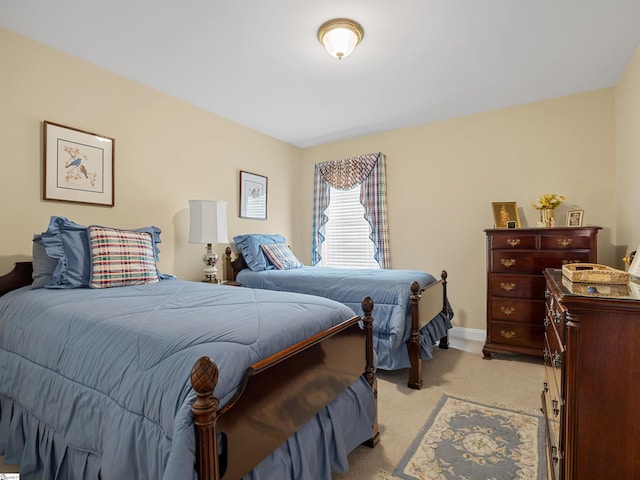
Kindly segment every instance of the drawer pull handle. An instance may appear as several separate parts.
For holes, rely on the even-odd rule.
[[[572,239],[570,238],[565,238],[561,239],[558,239],[557,242],[559,245],[566,248],[567,246],[571,245],[572,241]]]
[[[514,313],[516,309],[513,307],[505,307],[504,306],[500,307],[501,312],[508,316]]]
[[[514,289],[515,289],[516,285],[515,283],[507,283],[501,282],[500,285],[501,288],[506,291],[510,291]]]
[[[549,391],[548,383],[545,381],[543,384],[543,389],[545,393]]]
[[[501,330],[501,334],[504,338],[509,339],[513,338],[516,336],[516,332],[514,331],[509,331]]]
[[[562,315],[559,311],[554,311],[555,323],[559,325],[561,323]]]
[[[551,362],[553,367],[557,369],[559,369],[561,365],[561,360],[560,355],[556,350],[553,354]]]
[[[562,264],[569,264],[576,263],[580,263],[580,260],[564,259],[563,261],[562,259]]]
[[[520,243],[520,239],[507,239],[507,243],[512,247],[515,247],[519,245]]]
[[[543,323],[545,328],[548,328],[551,322],[550,321],[548,317],[545,317]]]
[[[515,259],[506,259],[502,258],[501,260],[500,258],[500,263],[504,266],[508,268],[514,265],[515,265],[516,261]]]
[[[548,348],[545,347],[543,351],[543,355],[545,363],[547,363],[550,357]]]

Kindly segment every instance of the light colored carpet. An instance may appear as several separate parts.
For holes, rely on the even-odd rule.
[[[378,389],[379,423],[381,434],[381,442],[373,449],[360,445],[349,456],[349,471],[341,474],[333,474],[333,480],[378,480],[386,475],[390,476],[438,404],[443,394],[473,398],[488,404],[501,404],[514,410],[539,411],[544,371],[542,358],[516,355],[500,355],[490,360],[483,360],[481,352],[482,344],[478,342],[457,342],[452,338],[452,345],[448,350],[434,349],[434,359],[423,362],[423,377],[425,385],[421,391],[411,390],[406,385],[407,371],[378,372]]]

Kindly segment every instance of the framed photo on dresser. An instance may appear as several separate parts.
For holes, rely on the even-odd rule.
[[[572,210],[567,213],[567,226],[572,227],[579,227],[583,225],[583,220],[584,210]]]
[[[517,202],[492,202],[492,206],[495,228],[520,228],[521,225],[518,213]]]

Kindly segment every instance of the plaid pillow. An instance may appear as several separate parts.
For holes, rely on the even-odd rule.
[[[92,263],[91,288],[105,288],[153,283],[157,283],[159,281],[154,254],[152,236],[148,233],[92,226],[88,228]]]
[[[303,265],[295,256],[286,243],[273,243],[271,244],[262,244],[261,247],[263,251],[269,260],[276,268],[281,270],[301,268]]]

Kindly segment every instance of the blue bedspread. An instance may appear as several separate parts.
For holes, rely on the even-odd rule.
[[[172,280],[154,284],[98,290],[88,289],[57,290],[24,288],[0,297],[0,454],[4,454],[8,463],[21,463],[21,480],[34,479],[32,472],[44,471],[44,478],[162,479],[193,479],[195,441],[190,406],[195,396],[187,378],[195,360],[204,354],[215,361],[221,371],[215,393],[223,406],[235,392],[247,367],[303,339],[354,316],[354,312],[344,305],[317,297]],[[349,393],[333,402],[337,419],[346,407],[359,404],[352,427],[346,427],[348,450],[370,437],[374,406],[371,390],[363,390],[365,382],[357,381]],[[326,468],[345,469],[346,452],[331,455],[319,468],[325,478],[331,478]],[[319,435],[333,435],[330,411],[324,417],[325,432]],[[253,478],[275,478],[268,467],[253,473]],[[266,463],[280,463],[278,451]]]
[[[347,269],[305,266],[299,269],[254,271],[244,269],[238,273],[237,280],[252,288],[303,293],[325,297],[347,305],[362,316],[361,301],[368,294],[374,301],[374,346],[377,356],[377,368],[392,370],[410,367],[410,361],[405,344],[410,335],[410,284],[416,280],[422,288],[436,281],[431,274],[419,271],[392,269]],[[440,314],[422,329],[421,350],[421,358],[428,359],[432,357],[432,348],[447,332],[451,325],[452,312],[449,308],[447,314]]]

